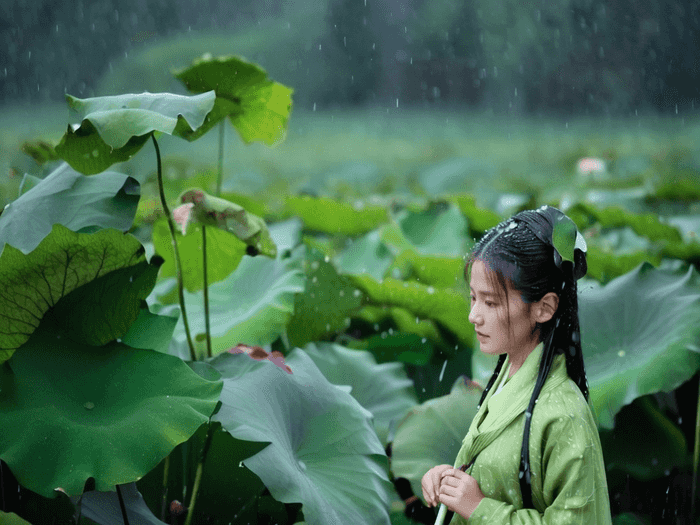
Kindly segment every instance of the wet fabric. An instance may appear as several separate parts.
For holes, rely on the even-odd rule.
[[[609,525],[611,521],[607,483],[598,430],[587,402],[574,382],[568,377],[564,355],[557,355],[535,406],[530,437],[530,452],[532,495],[535,509],[523,509],[518,476],[526,410],[533,391],[543,347],[541,343],[529,355],[520,369],[506,383],[509,360],[505,361],[497,379],[473,420],[455,462],[455,468],[475,460],[467,472],[475,478],[485,496],[467,521],[455,513],[451,525],[487,523],[491,525],[512,524]],[[497,396],[492,395],[504,381],[504,386]]]

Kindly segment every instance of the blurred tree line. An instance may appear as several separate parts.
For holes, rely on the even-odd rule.
[[[700,2],[690,0],[298,0],[324,14],[308,23],[323,24],[320,40],[311,43],[289,42],[301,62],[312,63],[321,74],[308,79],[270,68],[270,75],[297,88],[295,103],[342,106],[365,105],[467,105],[500,113],[529,114],[533,113],[626,115],[637,110],[683,111],[693,108],[699,95]],[[101,0],[4,0],[0,6],[0,33],[4,52],[0,56],[0,97],[5,101],[59,100],[65,91],[85,97],[113,62],[144,42],[191,29],[236,31],[269,19],[284,19],[291,8],[280,0],[189,0],[185,1]],[[264,49],[254,57],[266,66]],[[304,82],[316,85],[299,89]]]

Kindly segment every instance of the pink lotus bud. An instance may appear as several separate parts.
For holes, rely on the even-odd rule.
[[[194,206],[194,203],[186,203],[179,206],[172,211],[173,218],[178,225],[180,225],[183,235],[185,235],[187,226],[190,221],[191,217],[191,211]]]
[[[577,164],[577,174],[584,176],[592,175],[594,176],[598,175],[602,175],[606,173],[606,164],[604,160],[599,158],[586,157],[579,160]]]

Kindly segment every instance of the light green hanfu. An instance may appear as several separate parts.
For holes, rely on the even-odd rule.
[[[455,513],[451,525],[500,524],[610,525],[611,521],[608,492],[599,434],[589,406],[575,383],[568,377],[564,355],[555,356],[551,370],[535,406],[530,436],[530,452],[532,497],[535,509],[523,509],[518,475],[526,409],[533,391],[542,352],[540,343],[527,358],[522,366],[511,378],[507,377],[509,362],[507,358],[498,377],[472,422],[455,462],[456,467],[475,461],[467,473],[474,477],[485,496],[468,520]]]

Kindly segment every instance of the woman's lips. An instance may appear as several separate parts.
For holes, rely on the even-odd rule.
[[[477,338],[480,340],[487,339],[489,336],[479,332],[475,332],[477,333]]]

